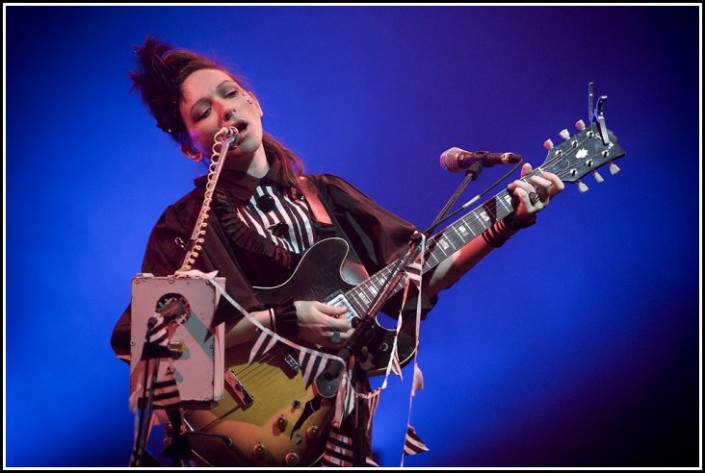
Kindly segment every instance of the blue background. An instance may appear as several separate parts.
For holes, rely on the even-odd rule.
[[[133,417],[128,408],[128,367],[114,357],[109,345],[112,327],[129,300],[131,279],[139,270],[148,234],[163,209],[189,190],[200,171],[154,123],[126,78],[134,66],[132,48],[152,33],[173,44],[206,54],[244,74],[263,106],[265,127],[302,157],[309,171],[342,175],[385,206],[425,229],[462,180],[438,167],[438,155],[447,148],[517,152],[536,167],[545,160],[544,140],[588,117],[587,83],[594,81],[597,95],[607,95],[606,122],[628,154],[617,162],[623,172],[613,176],[603,167],[604,184],[585,179],[591,190],[581,195],[572,184],[541,214],[537,225],[521,233],[446,291],[422,328],[418,360],[426,385],[414,398],[410,421],[431,451],[405,459],[405,466],[470,467],[670,467],[700,465],[700,154],[699,7],[691,6],[227,7],[66,7],[6,6],[6,162],[5,462],[10,467],[122,467],[128,464],[133,438]],[[408,413],[410,367],[402,380],[394,377],[382,397],[375,423],[374,447],[383,466],[399,466]],[[509,169],[490,168],[468,189],[460,203],[471,198]]]

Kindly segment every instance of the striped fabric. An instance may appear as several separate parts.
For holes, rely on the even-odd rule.
[[[410,280],[414,282],[417,287],[421,284],[422,267],[420,262],[414,262],[409,264],[405,267],[405,271]]]
[[[313,381],[324,371],[326,367],[327,359],[323,358],[320,354],[312,350],[300,350],[298,360],[301,370],[305,387],[308,388]]]
[[[321,467],[349,467],[353,466],[353,443],[352,438],[346,435],[336,426],[331,426],[329,437],[326,447],[325,453],[321,462]],[[380,467],[368,454],[365,460],[365,467]]]
[[[308,208],[305,201],[291,198],[287,195],[283,194],[271,185],[259,184],[246,206],[238,208],[237,213],[239,218],[249,227],[261,236],[295,253],[301,253],[314,244],[314,235]],[[257,202],[264,197],[271,197],[273,203],[270,210],[264,210],[257,206]]]
[[[153,400],[155,408],[176,407],[181,401],[177,383],[174,374],[174,370],[170,363],[160,363],[158,373],[157,380],[154,385],[154,396]]]
[[[250,364],[255,359],[259,359],[265,355],[276,343],[276,339],[272,332],[266,331],[262,331],[259,336],[252,348],[250,353],[249,362]]]
[[[430,450],[421,439],[418,435],[415,430],[413,426],[408,426],[407,431],[404,447],[404,455],[413,455]]]
[[[130,397],[130,405],[133,412],[137,411],[139,404],[146,403],[151,388],[153,397],[151,407],[156,408],[172,407],[177,405],[181,402],[178,388],[174,373],[171,353],[167,347],[169,339],[167,325],[159,312],[155,312],[151,319],[147,334],[147,340],[142,352],[142,358],[137,365],[133,374],[135,381]],[[156,378],[152,377],[157,366]],[[150,385],[154,378],[154,386]]]

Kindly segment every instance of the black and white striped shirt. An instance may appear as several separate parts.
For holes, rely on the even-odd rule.
[[[298,195],[294,197],[282,192],[270,180],[262,180],[246,204],[237,208],[237,215],[245,224],[260,236],[297,254],[302,253],[314,244],[314,232],[311,220],[309,207],[305,200]]]

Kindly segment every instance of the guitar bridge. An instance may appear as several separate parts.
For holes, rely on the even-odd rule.
[[[225,382],[225,386],[229,392],[239,405],[243,408],[249,407],[253,403],[253,398],[250,394],[244,387],[235,374],[233,370],[226,370],[224,374]]]

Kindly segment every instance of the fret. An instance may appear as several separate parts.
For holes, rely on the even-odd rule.
[[[438,245],[443,252],[446,256],[452,254],[453,250],[453,248],[449,241],[448,237],[444,234],[442,238],[439,240]]]
[[[463,220],[458,227],[457,231],[460,236],[466,241],[473,239],[477,234],[473,228],[465,223]]]
[[[485,214],[483,217],[485,221],[489,223],[488,227],[493,223],[498,220],[496,211],[496,207],[497,199],[493,197],[492,201],[488,201],[484,206],[483,205]]]
[[[426,258],[425,262],[425,266],[426,266],[428,266],[428,270],[436,266],[440,263],[440,261],[437,256],[433,253],[429,253]],[[426,267],[424,267],[424,272],[426,271]]]
[[[511,196],[507,193],[503,193],[505,194],[502,196],[497,196],[499,197],[498,201],[501,203],[505,213],[502,216],[502,218],[510,213],[513,209],[512,200]]]
[[[358,297],[355,297],[355,291],[350,291],[348,300],[350,304],[353,308],[358,316],[363,316],[368,306],[363,303]]]
[[[450,252],[451,254],[456,251],[463,246],[463,242],[460,236],[455,228],[449,226],[448,231],[444,232],[445,240],[449,245],[452,251]]]
[[[483,209],[479,209],[473,213],[475,218],[475,224],[484,231],[486,229],[490,227],[493,222],[491,217],[488,212]]]

